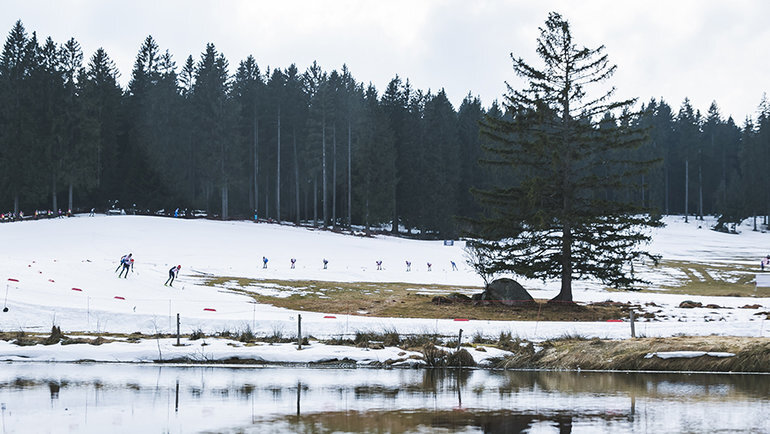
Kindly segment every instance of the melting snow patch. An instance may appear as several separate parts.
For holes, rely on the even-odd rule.
[[[674,351],[670,352],[663,352],[649,353],[644,357],[647,359],[654,357],[658,357],[662,359],[679,358],[693,358],[700,357],[705,355],[713,357],[732,357],[736,355],[734,353],[722,352],[689,351]]]

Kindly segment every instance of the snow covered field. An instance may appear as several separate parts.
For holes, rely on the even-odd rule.
[[[446,247],[441,241],[419,241],[390,237],[367,238],[273,224],[179,219],[139,216],[79,216],[72,218],[0,224],[0,278],[6,287],[0,289],[7,312],[0,312],[0,331],[47,332],[54,323],[66,332],[172,333],[176,328],[176,314],[180,313],[182,334],[199,329],[208,334],[250,327],[257,335],[279,333],[295,335],[297,315],[302,314],[303,334],[323,338],[365,331],[397,330],[401,333],[437,333],[455,336],[461,327],[466,337],[478,332],[492,338],[504,331],[533,341],[571,334],[604,338],[624,338],[630,335],[628,323],[481,321],[458,322],[453,320],[386,318],[293,311],[254,303],[252,298],[203,285],[201,276],[208,275],[279,280],[313,280],[347,282],[408,282],[418,291],[426,283],[481,286],[481,280],[465,265],[462,241]],[[765,325],[765,316],[756,313],[770,311],[770,297],[705,297],[654,292],[610,292],[593,282],[574,282],[574,300],[584,302],[609,300],[639,304],[665,320],[637,323],[637,333],[646,336],[699,335],[770,336],[770,324]],[[670,217],[665,228],[656,230],[650,249],[667,260],[690,261],[706,264],[728,264],[758,267],[760,258],[770,253],[770,236],[741,225],[742,233],[733,236],[708,230],[708,224]],[[674,269],[654,269],[639,264],[636,271],[655,285],[674,283],[682,272]],[[520,281],[535,298],[548,298],[557,294],[558,282]],[[136,270],[123,280],[114,271],[121,256],[132,252]],[[47,351],[24,356],[40,360],[86,358],[77,354],[56,356]],[[173,288],[163,286],[170,267],[181,264],[181,273]],[[678,309],[683,299],[721,306],[718,308]],[[118,351],[110,356],[115,360],[139,360],[147,356]],[[286,289],[271,283],[254,291],[278,295]],[[0,356],[16,354],[9,344],[1,345]],[[716,279],[735,279],[734,275],[714,275]],[[376,260],[383,260],[383,271],[376,270]],[[269,258],[268,269],[263,269],[262,256]],[[297,258],[296,270],[290,268],[290,258]],[[460,270],[452,272],[450,260],[456,262]],[[740,307],[757,304],[760,309],[744,309]],[[406,272],[406,260],[412,263],[412,271]],[[323,259],[329,260],[328,269],[323,269]],[[433,263],[432,271],[427,271],[427,262]],[[211,349],[213,358],[221,357]],[[234,347],[224,347],[223,354]]]

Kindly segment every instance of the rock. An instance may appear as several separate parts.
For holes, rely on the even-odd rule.
[[[477,301],[499,303],[509,306],[531,304],[535,302],[531,295],[517,282],[508,278],[500,278],[488,284],[484,292],[473,295],[472,300]]]
[[[462,303],[470,302],[471,298],[463,294],[457,293],[456,292],[448,295],[447,298],[452,301]]]
[[[437,305],[459,303],[467,303],[471,301],[471,298],[463,294],[456,293],[452,293],[446,296],[437,296],[432,299],[432,303]]]
[[[703,307],[702,303],[689,300],[684,300],[686,301],[681,302],[679,306],[677,307],[682,308],[698,308]]]
[[[442,296],[435,296],[431,301],[432,303],[437,305],[452,304],[452,300],[446,297]]]

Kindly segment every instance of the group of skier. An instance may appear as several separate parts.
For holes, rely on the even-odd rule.
[[[117,267],[114,272],[120,271],[117,278],[127,278],[129,273],[134,271],[134,260],[131,252],[126,255],[122,256]],[[177,265],[168,270],[169,276],[167,280],[164,284],[164,286],[173,286],[173,281],[177,278],[179,273],[181,269],[181,265]]]
[[[262,269],[267,269],[269,260],[266,256],[263,256],[262,261]],[[297,260],[296,258],[290,258],[290,268],[295,270]],[[383,270],[382,266],[384,261],[381,260],[375,261],[376,266],[376,270]],[[412,263],[407,259],[405,262],[407,272],[411,271],[411,267]],[[328,264],[329,262],[326,258],[322,259],[323,269],[328,269]],[[455,261],[450,261],[452,271],[457,271],[458,269]],[[427,261],[427,271],[432,271],[432,263]]]
[[[268,263],[269,261],[267,257],[263,256],[262,261],[263,265],[262,269],[267,269],[268,267]],[[296,258],[291,258],[290,261],[290,267],[291,269],[295,269],[296,264],[297,260]],[[322,261],[323,265],[323,269],[327,269],[329,261],[325,258]]]
[[[115,272],[120,271],[117,278],[128,278],[129,272],[133,273],[134,269],[134,259],[132,253],[129,253],[121,257]],[[168,271],[168,278],[163,286],[173,286],[173,282],[178,276],[181,269],[181,265],[172,266]],[[264,256],[262,257],[263,269],[268,269],[268,258]],[[290,258],[291,269],[295,269],[297,258]],[[383,262],[382,260],[375,261],[378,270],[383,270],[382,266]],[[323,269],[327,269],[329,261],[325,258],[322,259]],[[411,262],[406,259],[406,271],[411,271]],[[453,272],[458,269],[455,261],[450,261]],[[432,263],[427,262],[427,271],[432,271]],[[770,264],[770,256],[767,258],[769,266]],[[765,265],[765,260],[763,260],[763,270]]]

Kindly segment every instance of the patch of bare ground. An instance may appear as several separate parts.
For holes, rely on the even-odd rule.
[[[700,337],[647,338],[623,340],[610,340],[569,338],[546,341],[541,344],[542,348],[539,352],[532,346],[524,346],[513,348],[514,354],[498,362],[495,367],[509,369],[602,370],[694,371],[729,372],[770,372],[770,339],[762,338],[706,336]],[[706,355],[692,358],[674,358],[644,357],[651,353],[697,351],[728,353],[736,354],[731,357],[715,357]]]
[[[754,282],[755,274],[760,271],[752,266],[736,263],[704,263],[692,261],[672,260],[663,260],[651,270],[665,273],[666,269],[677,270],[679,284],[661,286],[655,290],[678,294],[710,296],[759,297],[770,297],[770,288],[757,288]]]
[[[206,284],[253,297],[257,302],[293,310],[381,317],[448,319],[459,318],[474,320],[564,321],[603,321],[628,317],[628,312],[633,306],[619,303],[605,302],[587,304],[569,303],[549,303],[545,300],[538,300],[534,303],[510,306],[497,303],[485,305],[473,302],[463,293],[481,292],[481,288],[435,285],[423,285],[396,283],[331,282],[315,281],[265,281],[227,277],[205,278]],[[261,295],[250,289],[261,284],[279,285],[287,289],[287,297]],[[445,301],[434,300],[440,297]]]

